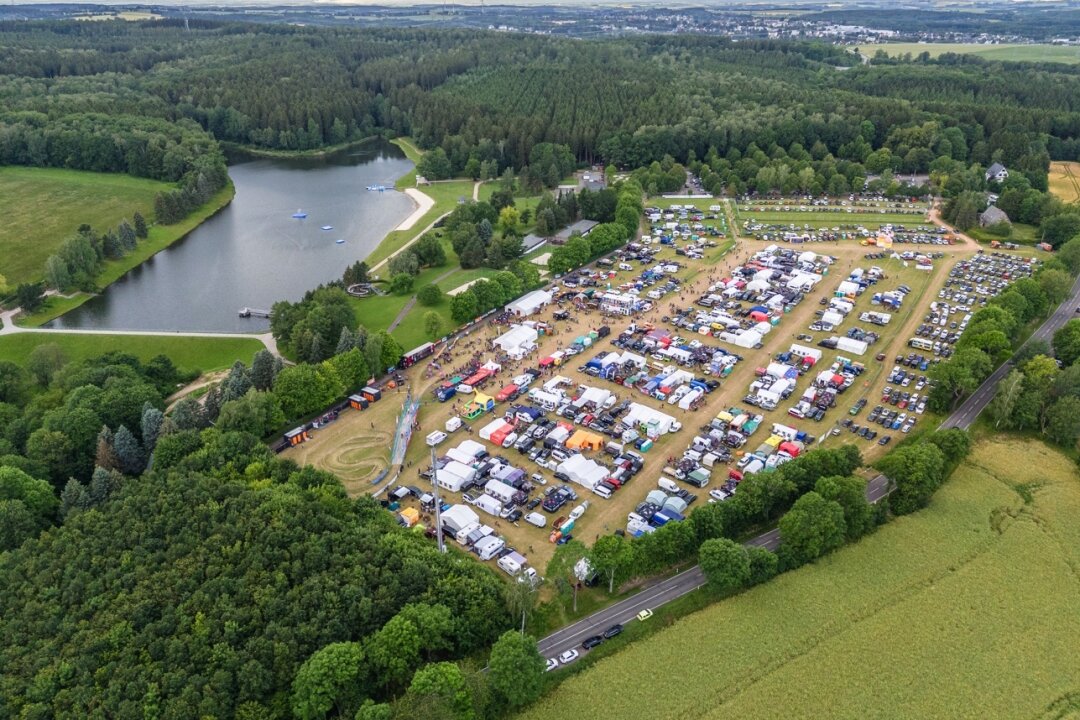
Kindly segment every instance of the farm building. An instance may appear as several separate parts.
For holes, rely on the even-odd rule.
[[[998,207],[991,205],[979,215],[979,223],[980,227],[986,227],[1002,223],[1010,223],[1010,219],[1006,213]]]
[[[576,233],[586,237],[599,222],[588,220],[579,220],[561,230],[554,236],[553,241],[556,244],[564,244],[568,241],[570,237]]]

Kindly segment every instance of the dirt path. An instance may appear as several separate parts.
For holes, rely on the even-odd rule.
[[[398,327],[415,305],[417,301],[415,293],[405,305],[389,326],[387,332],[391,332]],[[432,284],[436,284],[457,271],[456,267],[441,274],[432,281]]]
[[[200,389],[221,381],[228,374],[229,370],[221,370],[201,376],[191,383],[166,398],[167,407],[165,411],[170,411],[180,400],[195,392]]]
[[[929,216],[929,220],[936,225],[944,228],[956,238],[961,241],[955,245],[965,246],[973,252],[977,251],[980,247],[977,241],[949,224],[942,219],[939,205],[936,202],[931,209]]]
[[[394,231],[404,231],[412,228],[435,204],[434,199],[416,188],[408,188],[403,192],[415,202],[417,206],[414,211],[399,224]]]

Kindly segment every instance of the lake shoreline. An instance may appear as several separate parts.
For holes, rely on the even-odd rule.
[[[382,135],[371,135],[364,138],[321,148],[305,150],[281,150],[249,146],[228,142],[220,142],[222,149],[229,153],[233,153],[246,156],[250,159],[280,159],[284,160],[297,159],[315,159],[327,157],[381,139]]]
[[[77,308],[93,298],[156,255],[187,237],[205,222],[220,213],[231,204],[235,196],[235,187],[231,179],[225,188],[220,189],[212,199],[179,222],[169,226],[154,224],[150,229],[162,228],[166,230],[180,226],[183,230],[173,237],[165,237],[155,243],[149,238],[136,245],[136,249],[128,255],[115,261],[108,261],[94,281],[98,288],[94,293],[81,292],[74,296],[62,298],[58,307],[49,307],[55,300],[49,297],[43,310],[32,314],[20,313],[16,321],[17,326],[29,328],[38,328]],[[190,227],[182,227],[196,219]]]

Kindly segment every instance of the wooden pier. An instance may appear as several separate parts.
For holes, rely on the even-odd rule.
[[[239,317],[244,318],[254,317],[269,318],[271,315],[270,311],[254,308],[244,307],[239,310]]]

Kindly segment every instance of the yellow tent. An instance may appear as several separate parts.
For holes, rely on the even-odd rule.
[[[722,422],[730,423],[734,418],[731,414],[726,411],[721,411],[716,415],[716,419]]]
[[[407,527],[411,527],[419,522],[420,516],[417,509],[411,507],[402,509],[399,513],[400,521]]]
[[[572,435],[568,439],[565,444],[568,449],[582,449],[599,450],[603,445],[603,441],[601,437],[593,433],[582,430],[578,430]]]

